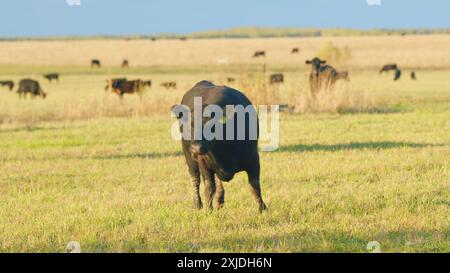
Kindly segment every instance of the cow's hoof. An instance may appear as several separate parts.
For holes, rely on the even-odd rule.
[[[196,200],[193,205],[194,209],[195,209],[199,210],[203,208],[202,202],[200,200]]]
[[[259,212],[261,213],[267,210],[267,206],[263,203],[264,204],[261,204],[259,208]]]

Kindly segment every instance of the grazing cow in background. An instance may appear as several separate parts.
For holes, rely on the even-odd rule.
[[[395,72],[395,76],[394,81],[396,81],[400,79],[401,77],[402,72],[401,71],[400,69],[396,69]]]
[[[336,76],[336,80],[343,80],[347,81],[351,80],[349,78],[349,72],[347,71],[338,71]]]
[[[291,54],[298,54],[299,52],[299,48],[294,48],[291,50]]]
[[[18,87],[17,94],[18,92],[20,98],[24,97],[25,98],[26,98],[26,94],[30,94],[32,98],[37,97],[35,96],[40,96],[44,99],[45,99],[47,95],[42,89],[40,86],[39,82],[31,79],[22,79],[19,83],[19,89]]]
[[[262,57],[266,57],[266,52],[264,51],[256,51],[253,56],[253,58]]]
[[[144,88],[145,87],[147,87],[151,88],[152,85],[152,81],[150,80],[145,80],[147,81],[143,81]]]
[[[139,80],[125,81],[117,81],[112,84],[112,86],[113,92],[120,96],[121,99],[123,99],[124,94],[132,94],[136,93],[139,97],[141,100],[144,90],[144,86],[143,81],[138,79]]]
[[[172,89],[170,88],[176,89],[177,87],[177,83],[173,81],[169,81],[171,82],[165,82],[161,83],[161,86],[165,87],[167,89]]]
[[[127,59],[124,59],[122,62],[121,66],[122,68],[126,68],[129,67],[129,63]]]
[[[128,79],[126,78],[112,78],[114,79],[110,79],[106,80],[107,84],[104,89],[106,90],[104,91],[108,91],[110,87],[111,89],[114,84],[114,83],[122,81],[126,81]]]
[[[44,74],[43,77],[47,79],[50,83],[54,80],[57,80],[55,81],[59,82],[59,74],[57,73],[50,73],[48,74]]]
[[[256,111],[247,97],[239,91],[225,86],[217,86],[207,81],[200,81],[182,97],[181,105],[172,107],[172,111],[181,124],[188,124],[189,128],[180,125],[180,131],[190,130],[191,134],[185,134],[191,137],[181,139],[182,147],[188,167],[194,192],[194,207],[199,210],[203,205],[199,192],[201,177],[203,181],[205,204],[208,210],[213,209],[213,198],[217,208],[224,207],[224,190],[222,181],[230,182],[237,172],[246,171],[252,193],[257,201],[260,213],[267,208],[261,195],[260,178],[260,164],[258,150],[258,145],[259,125]],[[240,115],[236,112],[223,114],[227,123],[234,123],[234,128],[238,128],[238,122],[244,122],[243,130],[244,136],[242,140],[237,139],[238,133],[236,129],[228,135],[233,135],[234,139],[226,138],[228,125],[222,123],[223,140],[219,139],[206,140],[204,133],[205,124],[212,118],[203,118],[202,128],[192,128],[194,123],[189,122],[197,115],[203,116],[203,111],[206,106],[214,106],[224,109],[228,106],[248,107],[248,113]],[[194,109],[194,98],[202,98],[202,104],[199,109]],[[200,139],[192,137],[195,130],[199,130],[201,135]],[[187,107],[189,111],[183,111],[181,106]],[[201,113],[194,113],[200,109]]]
[[[270,74],[269,81],[271,85],[275,84],[279,84],[284,83],[284,75],[282,74],[272,74],[271,76]]]
[[[387,72],[389,71],[398,69],[398,68],[397,64],[386,64],[388,65],[384,65],[379,72],[381,74],[383,72]]]
[[[101,67],[101,63],[100,60],[96,59],[92,59],[91,62],[91,68],[95,67],[99,68]]]
[[[411,78],[412,80],[416,80],[417,78],[416,79],[416,75],[415,71],[412,71],[411,74]]]
[[[319,59],[317,57],[311,60],[307,60],[305,63],[311,65],[312,68],[310,74],[309,81],[312,98],[316,98],[317,93],[318,93],[323,89],[327,90],[333,87],[337,79],[337,71],[331,66],[326,64],[326,61]]]
[[[227,77],[227,83],[230,84],[234,83],[236,81],[235,78],[231,77]]]
[[[0,81],[0,86],[7,86],[9,89],[9,91],[12,91],[14,87],[14,82],[9,80],[5,81]]]

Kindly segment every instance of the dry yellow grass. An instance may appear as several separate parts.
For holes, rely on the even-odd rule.
[[[146,66],[153,65],[212,65],[226,61],[230,64],[251,64],[261,63],[263,59],[251,59],[253,52],[257,50],[267,50],[266,62],[270,65],[303,65],[305,59],[315,56],[322,45],[329,41],[339,47],[348,47],[352,53],[352,57],[348,62],[348,67],[355,68],[371,68],[378,67],[385,63],[396,62],[405,68],[450,68],[450,35],[423,36],[341,37],[295,38],[243,39],[225,39],[191,40],[184,41],[174,40],[158,40],[153,42],[149,40],[89,40],[67,41],[6,41],[0,42],[0,64],[64,65],[88,65],[91,58],[99,58],[105,65],[119,66],[124,57],[128,59],[132,65]],[[300,47],[300,55],[290,54],[292,47]]]

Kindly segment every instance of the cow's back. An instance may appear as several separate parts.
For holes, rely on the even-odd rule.
[[[19,88],[18,92],[22,92],[39,93],[40,91],[40,86],[38,82],[30,79],[24,79],[19,82]]]

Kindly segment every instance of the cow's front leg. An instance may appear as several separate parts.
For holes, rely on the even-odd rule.
[[[212,171],[208,170],[205,168],[201,168],[201,172],[203,180],[204,186],[204,199],[206,203],[206,207],[208,210],[212,210],[213,206],[213,200],[216,189],[214,174]]]
[[[216,206],[219,210],[220,209],[223,207],[224,203],[224,198],[225,192],[224,190],[222,181],[218,178],[216,179],[215,180],[216,189],[215,194],[215,200]]]
[[[200,174],[191,174],[191,180],[193,188],[193,207],[196,209],[200,209],[203,207],[201,199],[199,190],[200,186]]]

